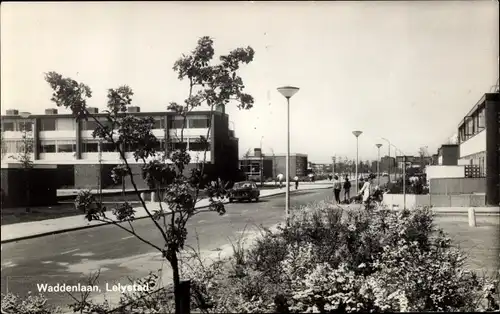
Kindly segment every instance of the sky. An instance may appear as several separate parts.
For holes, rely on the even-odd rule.
[[[187,83],[178,79],[171,66],[183,54],[194,49],[199,36],[213,37],[216,54],[224,54],[235,48],[251,46],[255,51],[254,61],[240,70],[248,93],[256,99],[251,110],[240,110],[231,105],[226,109],[239,141],[240,155],[261,145],[264,153],[286,153],[287,120],[286,100],[275,88],[285,85],[297,86],[301,90],[290,99],[290,152],[307,154],[310,162],[331,163],[331,156],[356,158],[356,139],[351,131],[364,131],[359,138],[359,159],[364,160],[377,158],[376,143],[382,143],[381,155],[388,153],[385,138],[407,155],[416,155],[420,147],[427,147],[431,155],[456,132],[459,122],[477,102],[498,80],[499,15],[497,1],[482,1],[264,2],[3,2],[1,8],[1,99],[2,113],[11,108],[38,114],[55,106],[50,100],[51,91],[44,79],[44,72],[55,71],[89,85],[94,93],[88,104],[104,110],[107,89],[129,84],[134,91],[133,104],[140,106],[142,111],[164,111],[170,101],[182,102],[188,93]]]

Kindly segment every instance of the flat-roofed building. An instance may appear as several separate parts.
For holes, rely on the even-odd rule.
[[[486,178],[486,204],[498,206],[500,199],[500,117],[499,92],[494,93],[487,93],[479,100],[462,120],[458,126],[459,156],[458,165],[466,165],[475,166],[479,169],[478,173]]]
[[[29,130],[34,144],[32,158],[35,164],[56,164],[61,170],[61,185],[68,187],[84,188],[96,186],[96,179],[99,175],[99,168],[104,168],[103,180],[109,180],[103,186],[112,184],[108,174],[114,166],[122,163],[122,159],[113,144],[101,143],[91,135],[97,126],[96,122],[90,119],[86,121],[78,121],[70,114],[59,114],[57,109],[46,109],[44,114],[19,113],[17,109],[10,109],[1,118],[1,123],[5,152],[2,160],[14,161],[9,157],[18,154],[21,146],[24,130]],[[204,161],[211,166],[206,170],[213,176],[229,179],[238,169],[238,141],[233,130],[229,128],[229,116],[221,111],[192,111],[187,114],[187,123],[183,132],[183,142],[186,146],[191,159],[191,163],[188,169]],[[156,150],[166,153],[182,145],[180,138],[184,118],[174,112],[140,112],[140,108],[136,106],[129,106],[127,114],[142,117],[153,117],[155,121],[153,132],[159,142]],[[133,169],[134,173],[140,175],[140,169],[141,161],[136,161],[133,156],[134,147],[123,147],[126,159]],[[99,113],[97,108],[88,108],[89,112],[93,114],[102,123],[106,124],[106,113]],[[204,146],[199,140],[201,135],[206,138],[208,134],[208,146],[206,155]],[[70,178],[73,173],[73,183]],[[141,179],[136,181],[143,183]],[[167,158],[166,162],[171,163]]]

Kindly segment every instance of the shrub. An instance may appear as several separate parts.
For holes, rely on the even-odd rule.
[[[399,211],[372,211],[360,210],[344,211],[324,202],[309,206],[291,219],[289,226],[272,233],[268,229],[249,251],[245,266],[250,269],[244,278],[221,279],[218,291],[214,291],[215,309],[227,312],[278,312],[391,311],[454,311],[495,309],[498,302],[497,281],[483,280],[464,266],[465,256],[451,244],[451,240],[440,230],[434,226],[432,212],[427,208]]]
[[[57,307],[52,306],[48,304],[48,300],[43,294],[35,295],[29,293],[26,298],[21,298],[11,293],[2,294],[1,309],[1,313],[10,314],[41,314],[62,313],[61,309]]]

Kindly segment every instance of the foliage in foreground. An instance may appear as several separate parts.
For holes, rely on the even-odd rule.
[[[327,203],[319,203],[292,218],[290,226],[274,232],[265,230],[250,249],[244,249],[241,241],[233,245],[234,255],[228,259],[216,261],[208,265],[199,258],[182,266],[182,275],[192,279],[192,307],[207,313],[234,312],[248,313],[263,312],[307,312],[366,311],[370,312],[389,311],[498,311],[500,295],[500,271],[495,278],[481,278],[465,266],[465,256],[460,250],[452,246],[451,241],[441,230],[435,228],[431,211],[425,208],[408,211],[341,211]],[[124,307],[115,313],[153,313],[170,312],[173,307],[172,296],[164,291],[150,295],[126,296],[120,304]],[[51,312],[7,312],[2,306],[2,313],[47,313]],[[89,305],[87,313],[94,313]],[[16,303],[11,309],[20,308]]]
[[[227,271],[217,263],[210,272],[217,274],[207,277],[206,272],[190,271],[190,277],[195,278],[195,289],[202,292],[195,295],[197,305],[204,304],[207,312],[323,312],[346,311],[473,311],[498,310],[500,273],[495,280],[481,278],[465,267],[465,257],[460,250],[452,246],[451,241],[442,231],[435,228],[430,210],[423,208],[412,211],[382,211],[374,212],[358,211],[342,212],[324,203],[294,218],[290,226],[275,233],[267,231],[247,253],[244,261],[239,260],[238,272],[232,276],[227,276]]]

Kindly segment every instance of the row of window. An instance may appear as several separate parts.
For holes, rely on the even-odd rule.
[[[76,123],[74,119],[68,118],[44,118],[40,120],[40,131],[71,130],[76,130]],[[33,127],[33,121],[2,121],[2,131],[32,131]],[[210,123],[209,118],[187,118],[185,128],[190,128],[194,129],[199,128],[208,128]],[[95,130],[99,126],[98,122],[91,120],[82,122],[82,130]],[[155,120],[154,129],[166,129],[165,120],[166,119],[160,118]],[[184,121],[175,119],[171,121],[171,129],[181,129],[184,125]],[[99,122],[104,125],[110,124],[105,119]]]
[[[33,129],[33,122],[29,121],[9,121],[5,122],[2,122],[2,131],[26,131],[31,132]]]
[[[478,110],[470,116],[465,118],[465,123],[459,128],[458,137],[460,143],[466,141],[471,137],[484,130],[485,128],[485,108],[483,107]]]
[[[67,153],[76,152],[76,142],[69,140],[42,140],[40,146],[40,153]],[[169,143],[169,150],[179,149],[185,146],[187,150],[194,151],[202,151],[210,149],[210,143],[203,144],[193,139],[193,140],[181,143],[179,142]],[[21,152],[23,145],[22,141],[17,141],[7,140],[3,142],[7,153],[17,153]],[[94,153],[99,152],[99,143],[96,141],[88,142],[84,141],[82,144],[82,153]],[[111,143],[104,143],[100,143],[102,152],[117,152],[116,146]],[[161,151],[165,149],[165,141],[163,140],[158,142],[155,148],[156,150]],[[130,152],[135,151],[137,147],[131,144],[125,151]]]

